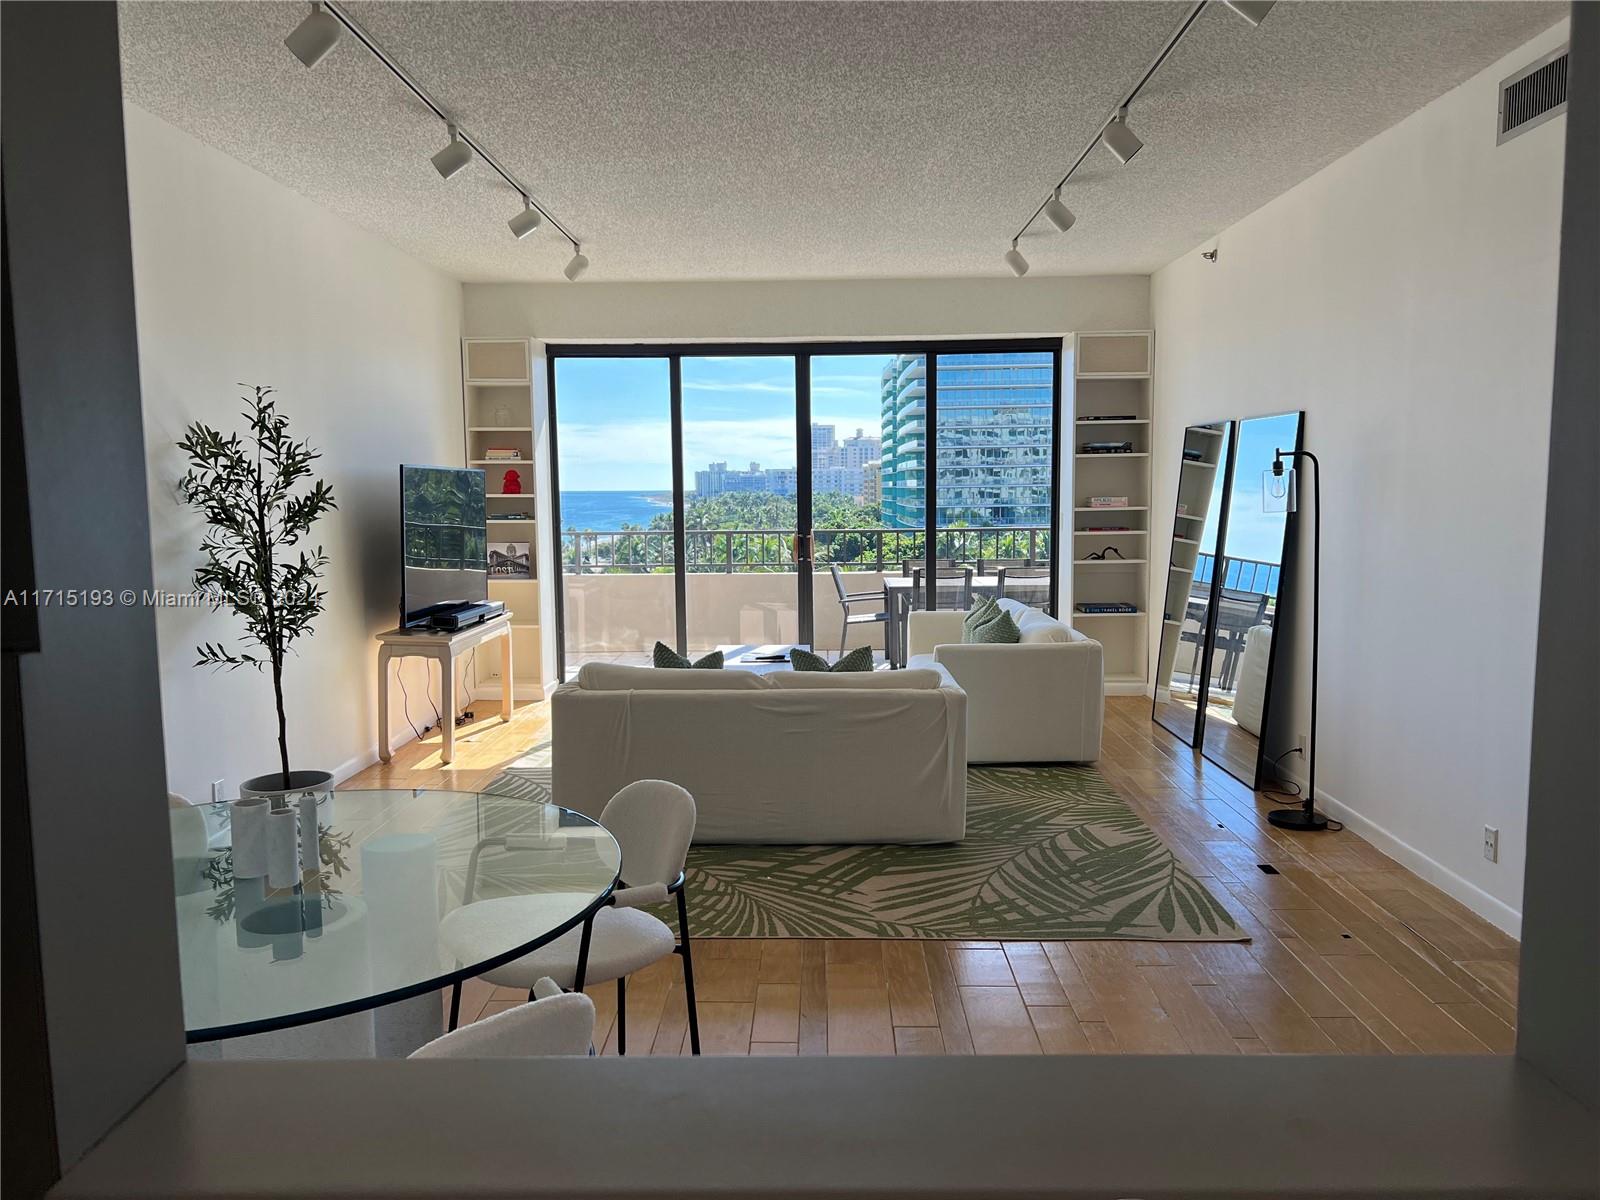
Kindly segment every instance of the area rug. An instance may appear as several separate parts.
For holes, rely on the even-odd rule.
[[[692,847],[688,860],[691,936],[714,938],[862,938],[984,940],[1079,940],[1230,941],[1249,940],[1226,910],[1091,766],[969,768],[967,838],[959,844],[788,846],[714,845]],[[548,743],[535,749],[496,778],[486,791],[551,801]]]

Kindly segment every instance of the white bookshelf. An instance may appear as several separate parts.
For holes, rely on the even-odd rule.
[[[1145,330],[1078,334],[1074,366],[1072,583],[1070,589],[1073,609],[1064,615],[1073,625],[1103,645],[1107,691],[1116,694],[1142,694],[1149,678],[1146,629],[1149,569],[1150,431],[1153,415],[1152,372],[1153,333]],[[1084,613],[1076,606],[1095,603],[1128,603],[1140,610],[1130,613]],[[1127,442],[1130,448],[1123,452],[1091,453],[1082,449],[1087,442]],[[1115,508],[1090,505],[1091,497],[1126,497],[1126,503]],[[1113,546],[1124,558],[1090,559],[1086,556]]]
[[[491,548],[514,542],[528,545],[530,575],[526,578],[489,577],[489,599],[503,601],[512,615],[513,670],[521,692],[540,680],[540,581],[537,577],[537,545],[533,413],[530,343],[524,339],[467,338],[462,341],[464,462],[486,472],[487,540]],[[473,686],[494,694],[501,685],[499,655],[488,655],[475,662]],[[506,471],[516,471],[521,492],[506,492]],[[514,451],[519,457],[512,459],[490,456],[496,450]]]

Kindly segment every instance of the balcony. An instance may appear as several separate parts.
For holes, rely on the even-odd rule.
[[[568,670],[588,660],[645,662],[654,640],[675,641],[674,537],[670,531],[619,531],[569,531],[561,535]],[[690,649],[699,654],[719,644],[792,642],[799,638],[792,534],[776,530],[690,531],[686,537],[686,622]],[[913,528],[816,529],[816,556],[812,585],[817,649],[839,650],[838,602],[829,567],[834,562],[849,574],[851,591],[879,588],[885,574],[900,575],[902,562],[924,557],[925,534]],[[1050,531],[1047,526],[949,528],[937,533],[936,556],[979,568],[1000,559],[1049,563]],[[881,628],[853,628],[849,645],[882,645]]]

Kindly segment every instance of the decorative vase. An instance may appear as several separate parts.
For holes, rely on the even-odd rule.
[[[515,469],[504,472],[502,487],[502,494],[511,495],[521,494],[522,487],[519,473]]]

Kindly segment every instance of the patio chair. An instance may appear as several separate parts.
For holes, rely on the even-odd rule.
[[[1020,567],[1002,566],[997,571],[997,595],[1002,598],[1010,598],[1052,615],[1050,599],[1051,583],[1051,569],[1047,567],[1024,566]]]
[[[850,626],[881,623],[884,629],[886,659],[892,656],[889,633],[889,615],[885,589],[857,592],[848,592],[840,566],[830,562],[829,567],[836,589],[843,614],[839,655],[842,657],[846,650]],[[852,613],[851,608],[855,604],[875,604],[879,606],[879,611]]]
[[[949,609],[968,610],[972,603],[972,584],[974,573],[972,566],[942,565],[935,570],[936,607],[941,610]],[[913,582],[911,604],[912,610],[921,610],[925,605],[924,573],[922,567],[916,567],[912,573]]]
[[[908,578],[925,566],[925,560],[920,559],[904,560],[902,564],[902,576]],[[956,565],[954,559],[950,558],[937,559],[935,565],[941,568],[952,567]]]
[[[1036,564],[1029,558],[980,558],[976,561],[976,574],[980,576],[994,575],[1004,570],[1032,567]]]

